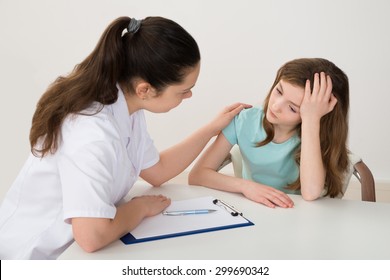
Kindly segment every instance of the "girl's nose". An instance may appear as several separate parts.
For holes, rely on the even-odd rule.
[[[281,106],[280,102],[276,101],[272,104],[272,107],[273,111],[278,112],[281,110]]]
[[[189,92],[185,94],[184,93],[183,99],[187,99],[192,97],[192,91]]]

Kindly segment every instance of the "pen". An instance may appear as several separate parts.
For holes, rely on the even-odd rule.
[[[172,211],[166,211],[162,212],[163,215],[172,216],[190,215],[205,214],[213,213],[214,212],[218,210],[210,209],[198,209],[196,210],[190,210]]]

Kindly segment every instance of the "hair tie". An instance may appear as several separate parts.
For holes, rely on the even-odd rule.
[[[138,20],[134,18],[131,18],[131,19],[127,28],[128,32],[131,33],[135,34],[139,29],[141,25],[142,20]]]

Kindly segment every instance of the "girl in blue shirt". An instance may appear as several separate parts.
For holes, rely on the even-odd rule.
[[[349,98],[349,85],[347,75],[329,60],[318,58],[304,58],[288,62],[279,69],[274,82],[262,108],[253,108],[245,110],[235,117],[198,161],[189,175],[189,183],[242,194],[252,200],[270,207],[280,206],[286,208],[293,207],[293,202],[287,193],[299,193],[307,200],[314,200],[323,195],[333,197],[340,195],[342,191],[343,177],[349,166],[347,146]],[[243,170],[242,179],[218,173],[217,170],[234,145],[238,145],[243,157]]]

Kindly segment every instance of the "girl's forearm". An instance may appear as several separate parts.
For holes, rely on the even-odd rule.
[[[219,190],[236,193],[242,193],[242,188],[244,184],[243,179],[223,174],[216,171],[210,168],[198,166],[195,166],[191,171],[188,178],[189,185],[196,185],[203,186]]]
[[[326,173],[324,167],[322,159],[320,141],[320,122],[315,120],[311,120],[307,121],[303,121],[302,124],[301,150],[300,169],[301,192],[304,199],[309,200],[315,200],[320,196],[324,188],[325,178]]]

